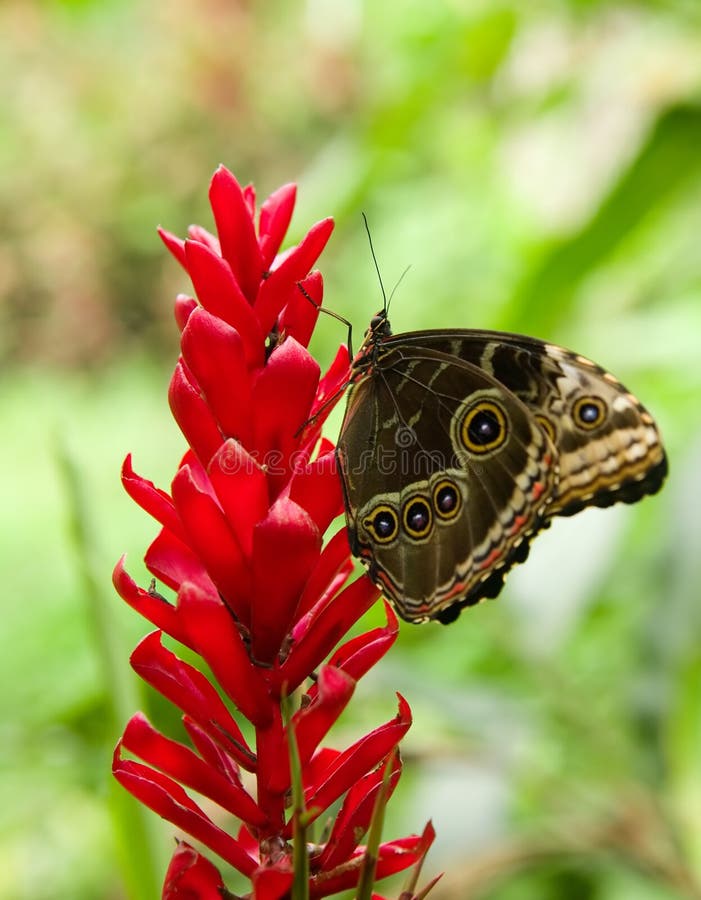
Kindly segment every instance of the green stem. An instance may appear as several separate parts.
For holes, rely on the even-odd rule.
[[[66,497],[69,536],[74,549],[76,567],[91,626],[93,641],[102,670],[105,687],[107,714],[106,730],[113,742],[126,721],[141,704],[135,680],[127,666],[125,649],[119,639],[112,612],[111,601],[103,587],[105,579],[97,562],[98,556],[94,543],[95,528],[78,466],[63,440],[59,438],[55,440],[55,458]],[[157,851],[157,834],[153,817],[137,802],[113,782],[110,792],[110,809],[120,860],[120,868],[131,900],[151,900],[160,895],[162,876],[162,854]]]
[[[294,878],[292,890],[292,900],[309,900],[309,858],[307,850],[307,828],[301,765],[291,714],[291,700],[288,696],[283,701],[283,710],[288,738],[293,808],[293,858]]]
[[[383,775],[383,780],[376,800],[367,840],[365,853],[357,890],[356,900],[371,900],[384,822],[386,805],[388,800],[391,774],[397,750],[395,749],[389,755],[386,762]]]

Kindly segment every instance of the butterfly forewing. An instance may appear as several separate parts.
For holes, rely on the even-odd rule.
[[[524,336],[492,331],[424,331],[391,337],[389,344],[398,341],[407,348],[420,346],[456,356],[477,366],[494,377],[525,404],[551,437],[557,450],[559,474],[558,484],[548,511],[548,515],[570,515],[587,506],[607,506],[620,501],[630,503],[659,490],[667,473],[667,460],[657,426],[643,405],[613,375],[589,360],[558,346]]]

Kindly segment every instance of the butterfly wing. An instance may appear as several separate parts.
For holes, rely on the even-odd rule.
[[[540,529],[556,487],[557,473],[551,441],[523,403],[492,376],[469,362],[430,348],[398,346],[394,341],[382,349],[352,387],[336,452],[345,492],[347,519],[352,549],[368,566],[370,574],[405,619],[416,622],[435,617],[447,622],[456,617],[461,607],[499,593],[505,572],[516,562],[526,558],[529,538]]]
[[[557,488],[547,515],[572,515],[587,506],[605,507],[619,501],[631,503],[659,490],[667,474],[668,465],[660,435],[654,420],[640,402],[610,373],[591,361],[561,347],[524,336],[490,331],[425,331],[393,336],[389,343],[397,342],[409,350],[420,345],[467,361],[494,377],[527,406],[551,438],[557,450],[559,473]]]

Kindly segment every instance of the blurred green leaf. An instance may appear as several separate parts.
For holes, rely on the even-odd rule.
[[[684,187],[701,177],[701,155],[697,152],[701,142],[701,107],[688,105],[667,109],[657,121],[633,162],[626,168],[610,193],[602,202],[589,222],[577,233],[543,249],[531,272],[526,276],[502,311],[502,325],[521,332],[551,334],[573,315],[582,282],[597,269],[635,229],[652,225],[654,220]]]

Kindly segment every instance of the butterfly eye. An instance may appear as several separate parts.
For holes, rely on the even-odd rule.
[[[412,498],[405,504],[403,512],[403,522],[406,530],[410,537],[419,538],[424,537],[430,532],[432,525],[432,511],[427,501],[422,498]]]
[[[376,542],[382,544],[387,544],[394,540],[398,532],[398,520],[395,511],[389,506],[383,505],[375,508],[372,515],[367,517],[364,521],[365,527]]]
[[[479,402],[469,410],[463,421],[461,431],[461,438],[464,445],[471,453],[482,454],[498,449],[505,441],[507,436],[507,421],[503,410],[495,402],[485,400]]]
[[[580,427],[586,430],[594,429],[604,421],[607,411],[606,404],[600,398],[592,396],[586,396],[578,399],[573,406],[573,417],[576,424]]]
[[[433,493],[433,499],[434,507],[438,516],[444,520],[451,520],[457,516],[461,506],[461,496],[459,490],[451,481],[443,480],[436,484]]]

